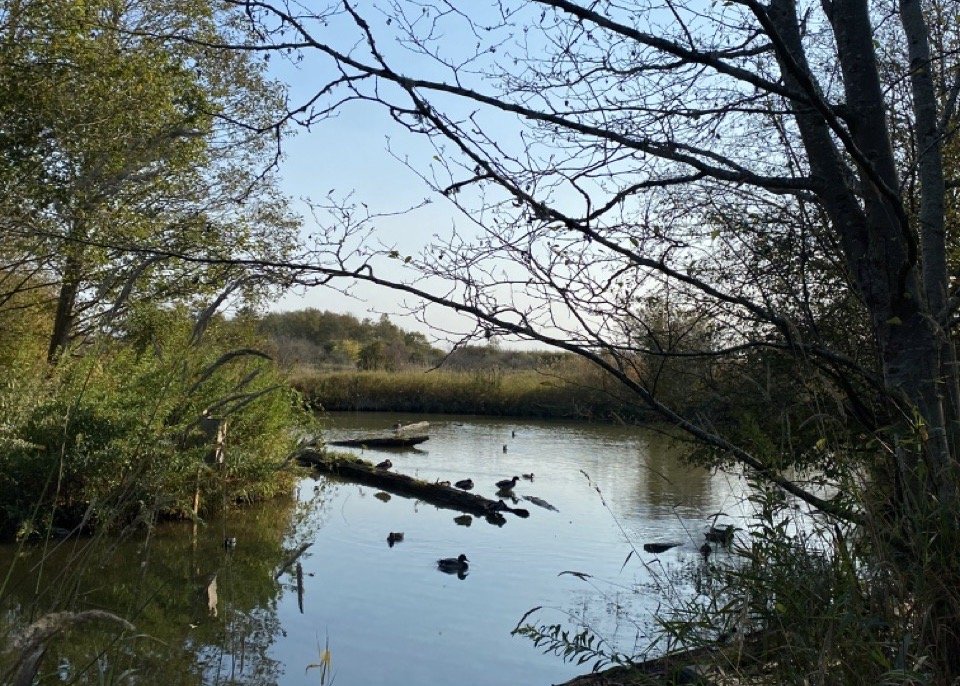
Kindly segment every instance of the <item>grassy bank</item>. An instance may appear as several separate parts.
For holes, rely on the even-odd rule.
[[[290,492],[295,480],[295,472],[284,465],[297,440],[292,428],[310,423],[299,396],[283,381],[275,367],[252,350],[254,341],[243,327],[220,321],[210,327],[201,345],[192,341],[191,321],[171,311],[150,310],[129,326],[125,340],[103,339],[83,355],[68,355],[53,367],[36,357],[11,366],[0,377],[0,407],[4,412],[0,431],[0,538],[43,535],[52,528],[112,529],[136,521],[147,523],[158,517],[204,516],[234,502],[259,500]]]
[[[305,368],[293,370],[291,377],[293,384],[315,408],[331,411],[388,411],[552,418],[574,418],[600,420],[637,420],[646,418],[644,408],[626,401],[611,382],[604,383],[601,378],[571,378],[528,370],[507,372],[495,371],[454,372],[438,370],[414,370],[397,372],[363,371],[324,372]]]

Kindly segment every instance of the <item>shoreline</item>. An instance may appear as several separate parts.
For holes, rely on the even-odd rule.
[[[401,412],[415,414],[456,414],[484,416],[582,420],[616,423],[649,423],[657,421],[650,410],[627,399],[609,380],[604,384],[592,380],[574,381],[529,371],[468,373],[437,370],[416,370],[399,372],[343,371],[298,373],[291,376],[290,381],[312,409],[330,412]]]

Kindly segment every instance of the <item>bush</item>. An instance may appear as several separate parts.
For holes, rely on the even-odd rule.
[[[35,365],[7,373],[0,383],[0,405],[4,418],[0,439],[0,535],[27,535],[52,525],[64,527],[109,527],[159,515],[191,515],[198,496],[201,514],[237,501],[267,498],[290,490],[295,475],[284,463],[298,439],[293,428],[311,421],[298,395],[281,379],[272,363],[251,349],[251,337],[240,324],[221,321],[211,325],[202,344],[191,343],[191,326],[182,312],[150,310],[136,316],[123,338],[100,341],[94,354],[63,358],[60,364],[44,373]],[[227,422],[223,465],[212,459],[213,441],[204,431],[204,416]]]

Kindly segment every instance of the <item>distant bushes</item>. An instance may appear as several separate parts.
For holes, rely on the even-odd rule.
[[[410,367],[430,366],[439,362],[444,352],[432,346],[421,333],[403,331],[384,316],[375,321],[309,308],[303,310],[265,314],[257,322],[257,331],[270,339],[276,356],[281,365],[288,367],[299,365],[335,369],[339,368],[394,371]]]
[[[384,317],[376,321],[316,310],[266,314],[258,322],[259,331],[270,337],[275,353],[296,387],[316,406],[329,410],[430,412],[590,419],[604,421],[643,421],[659,419],[640,397],[629,390],[626,385],[584,358],[557,350],[514,350],[495,345],[464,345],[447,352],[429,346],[422,335],[403,331]],[[683,355],[691,350],[710,349],[708,324],[697,320],[691,323],[670,321],[649,330],[636,356],[621,356],[623,374],[647,388],[655,398],[675,410],[708,422],[738,421],[737,410],[720,401],[717,388],[737,381],[743,374],[736,364],[722,371],[711,356]]]

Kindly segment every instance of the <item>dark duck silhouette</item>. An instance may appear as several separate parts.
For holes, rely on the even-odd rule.
[[[670,542],[664,543],[648,543],[643,545],[644,551],[652,553],[661,553],[681,545],[680,543]]]
[[[534,479],[534,474],[532,473],[524,473],[523,475],[522,473],[522,478],[526,480],[533,481]]]
[[[388,544],[391,548],[395,544],[404,540],[404,534],[401,532],[389,532],[387,539]]]
[[[393,465],[391,461],[388,459],[376,465],[376,469],[383,470],[389,470]]]
[[[461,554],[455,558],[444,558],[437,560],[438,569],[446,573],[455,573],[459,574],[467,571],[469,561],[465,554]]]
[[[453,484],[458,488],[464,490],[470,490],[474,488],[474,483],[472,479],[466,479],[458,481]]]
[[[496,485],[499,491],[503,491],[507,492],[512,490],[516,484],[520,477],[514,476],[510,479],[507,479],[496,482]]]
[[[728,545],[732,543],[734,539],[734,533],[736,529],[733,525],[727,525],[723,527],[712,526],[705,534],[705,538],[707,542]]]

